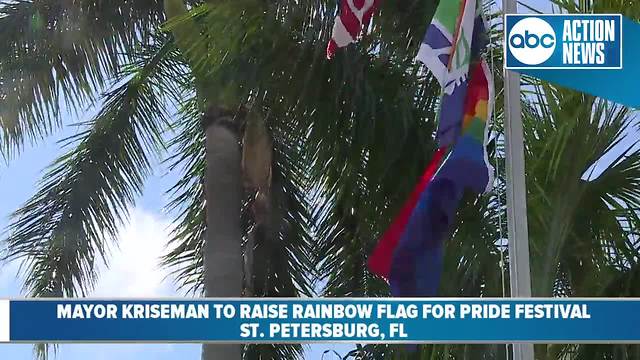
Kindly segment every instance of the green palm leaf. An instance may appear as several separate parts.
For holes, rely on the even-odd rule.
[[[150,170],[150,157],[162,149],[161,129],[166,121],[165,106],[161,83],[164,70],[175,69],[173,65],[164,63],[173,49],[171,43],[158,45],[143,67],[131,67],[126,81],[105,95],[105,103],[96,117],[85,125],[87,129],[67,140],[76,146],[53,163],[45,175],[38,191],[22,208],[15,212],[4,247],[6,259],[23,259],[26,278],[25,288],[30,296],[84,296],[92,287],[96,279],[95,266],[96,260],[106,261],[109,242],[115,237],[119,225],[125,219],[128,209],[140,193],[143,182]]]
[[[25,140],[36,140],[60,126],[60,105],[64,102],[66,110],[73,112],[80,110],[89,103],[118,72],[121,65],[127,62],[140,42],[148,42],[154,30],[164,19],[161,2],[152,0],[136,1],[114,1],[106,2],[85,0],[69,2],[50,0],[42,1],[0,1],[0,56],[0,136],[2,155],[9,156],[21,148]]]

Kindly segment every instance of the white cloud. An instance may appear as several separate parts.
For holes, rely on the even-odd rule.
[[[108,268],[101,267],[98,282],[91,297],[161,297],[177,295],[171,280],[167,278],[168,270],[159,267],[160,257],[165,253],[165,249],[169,236],[170,223],[157,215],[139,208],[132,209],[129,223],[119,233],[118,247],[113,247]]]
[[[160,257],[166,253],[165,247],[168,241],[170,222],[158,215],[140,208],[133,208],[129,223],[120,229],[118,240],[118,246],[113,246],[110,253],[108,269],[103,263],[98,266],[99,272],[99,278],[94,291],[89,295],[93,297],[111,298],[116,297],[156,297],[179,296],[170,278],[166,278],[169,270],[159,267]],[[20,262],[14,261],[0,265],[0,297],[21,297],[20,289],[23,279],[18,276]]]

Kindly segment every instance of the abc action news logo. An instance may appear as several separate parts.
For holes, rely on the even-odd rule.
[[[510,69],[622,69],[622,15],[612,15],[579,14],[569,15],[562,14],[546,15],[509,15],[505,17],[506,23],[505,50],[506,57],[505,68]]]

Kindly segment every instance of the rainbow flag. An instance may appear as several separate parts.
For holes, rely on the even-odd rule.
[[[494,169],[489,162],[486,150],[491,114],[494,104],[494,86],[492,74],[485,60],[480,60],[472,65],[469,74],[469,80],[465,85],[466,95],[463,107],[463,115],[459,124],[460,134],[457,139],[443,165],[436,176],[445,177],[456,181],[456,183],[476,193],[482,193],[490,191],[493,180]],[[443,105],[441,113],[447,110]]]
[[[482,58],[482,52],[487,46],[486,28],[479,9],[479,4],[474,0],[442,0],[432,23],[429,27],[417,59],[424,62],[444,89],[440,109],[440,120],[437,136],[440,146],[422,178],[399,214],[385,233],[369,258],[369,270],[389,280],[393,296],[436,296],[442,271],[444,242],[455,220],[455,215],[465,190],[477,193],[488,191],[492,183],[493,170],[488,161],[486,151],[488,127],[494,100],[493,80],[490,69]]]

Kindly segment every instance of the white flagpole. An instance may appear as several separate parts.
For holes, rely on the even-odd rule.
[[[521,113],[520,82],[519,74],[505,69],[504,93],[505,124],[505,137],[507,188],[506,190],[507,200],[508,242],[510,269],[510,285],[512,297],[531,297],[530,264],[527,219],[523,129]],[[513,344],[513,360],[534,360],[533,344]],[[505,14],[517,14],[517,0],[503,0],[503,9]]]

